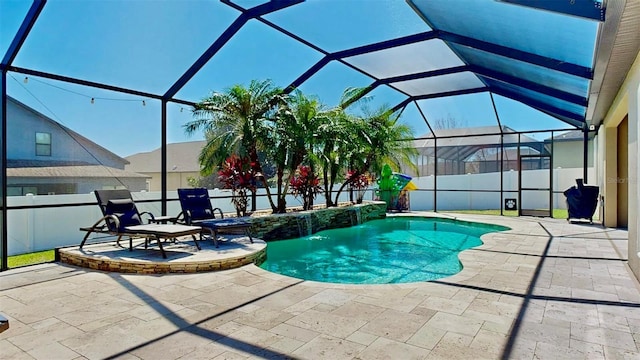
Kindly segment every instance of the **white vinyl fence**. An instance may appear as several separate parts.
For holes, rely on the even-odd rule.
[[[500,197],[500,173],[492,173],[457,175],[438,176],[437,183],[437,210],[473,210],[500,209],[504,202],[504,198],[518,198],[518,171],[509,171],[503,173],[503,183],[504,197]],[[576,179],[583,178],[582,168],[555,168],[553,172],[553,179],[552,190],[561,192],[576,185]],[[432,211],[434,202],[432,190],[418,190],[410,193],[411,210],[418,211]],[[549,170],[528,170],[523,172],[522,176],[525,186],[531,188],[541,188],[549,186]],[[549,206],[548,193],[530,192],[523,192],[522,201],[518,206],[524,205],[527,209],[545,208]],[[419,189],[434,189],[434,176],[413,178],[413,181]],[[554,193],[552,208],[566,209],[565,197],[562,193]],[[595,179],[593,168],[588,168],[588,179]],[[481,190],[485,192],[472,192]]]
[[[13,255],[51,249],[59,247],[79,244],[86,233],[78,230],[82,227],[90,227],[103,216],[96,203],[96,199],[93,193],[88,194],[25,196],[12,196],[7,198],[8,207],[93,203],[91,205],[28,209],[12,209],[7,212],[8,222],[8,256]],[[161,198],[161,192],[133,192],[132,196],[140,212],[147,211],[155,215],[161,215],[161,201],[145,202],[140,201]],[[176,191],[171,191],[167,194],[169,199],[177,199],[167,203],[167,215],[178,215],[181,209]],[[213,207],[219,207],[225,213],[235,213],[235,209],[231,203],[230,198],[213,198]],[[256,209],[271,209],[266,196],[258,196],[256,204]],[[217,190],[209,190],[210,197],[231,196],[230,190]],[[291,196],[287,196],[287,206],[302,206],[302,201]],[[325,204],[325,197],[319,194],[313,203],[318,204]],[[340,201],[347,201],[349,194],[347,190],[340,195]],[[258,195],[266,192],[259,190]],[[275,194],[274,188],[271,193]]]

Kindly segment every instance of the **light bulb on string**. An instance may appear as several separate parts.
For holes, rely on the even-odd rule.
[[[77,95],[87,98],[90,98],[90,104],[95,104],[96,98],[80,92],[75,91],[51,84],[36,78],[35,81],[54,88]],[[132,99],[110,98],[101,97],[97,99],[111,101],[142,101],[142,106],[146,106],[146,99],[142,99],[138,100],[136,99]],[[30,80],[28,76],[24,76],[23,81],[24,84],[28,84],[29,80]],[[14,80],[19,81],[14,77],[12,76]]]

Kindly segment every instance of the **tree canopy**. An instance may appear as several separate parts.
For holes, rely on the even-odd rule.
[[[370,111],[365,100],[361,99],[366,89],[350,88],[345,91],[339,105],[331,109],[314,96],[307,95],[297,89],[287,94],[268,80],[254,80],[246,87],[237,84],[221,92],[215,92],[195,105],[193,113],[194,119],[183,126],[188,134],[204,131],[206,142],[199,157],[202,175],[210,175],[220,171],[221,166],[232,156],[247,158],[251,165],[252,175],[265,187],[273,213],[286,212],[286,195],[294,177],[304,165],[304,173],[321,180],[327,206],[335,206],[341,191],[365,174],[378,173],[385,163],[397,170],[403,165],[415,169],[415,158],[417,151],[410,145],[414,136],[411,128],[398,122],[399,114],[385,105]],[[268,179],[263,170],[266,162],[275,168],[274,182],[276,193],[272,194]],[[315,192],[297,192],[303,197],[305,207],[312,207]],[[342,182],[337,192],[333,192],[335,185]],[[354,107],[360,111],[348,111]]]

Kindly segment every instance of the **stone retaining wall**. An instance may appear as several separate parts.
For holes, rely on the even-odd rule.
[[[310,211],[272,215],[261,217],[247,218],[252,223],[251,230],[252,235],[266,241],[281,240],[300,237],[328,229],[347,227],[366,222],[375,219],[381,219],[386,217],[386,203],[382,202],[369,202],[361,204],[345,207],[335,207]]]
[[[149,274],[176,273],[191,273],[224,270],[235,268],[251,263],[260,264],[266,260],[266,247],[263,250],[246,256],[209,261],[181,263],[132,261],[130,260],[124,261],[118,258],[110,259],[105,258],[101,259],[88,256],[81,256],[71,252],[59,251],[59,257],[61,262],[81,267],[104,271],[126,273]]]

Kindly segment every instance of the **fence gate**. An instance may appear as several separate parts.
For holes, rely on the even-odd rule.
[[[553,201],[553,173],[551,170],[551,155],[520,155],[518,160],[519,164],[518,198],[519,208],[519,216],[527,216],[552,217]]]

